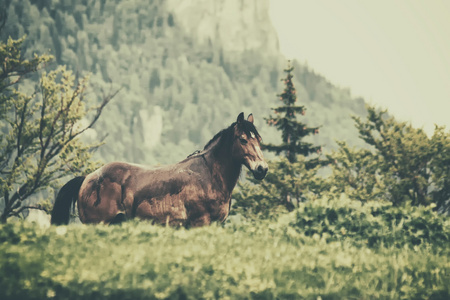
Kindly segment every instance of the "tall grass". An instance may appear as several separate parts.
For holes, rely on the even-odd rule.
[[[450,253],[448,236],[450,227],[448,221],[427,209],[396,208],[374,203],[362,206],[348,200],[335,201],[322,200],[305,204],[291,214],[283,216],[278,222],[234,225],[224,227],[216,226],[188,230],[153,226],[145,222],[129,222],[119,226],[94,226],[76,225],[53,227],[46,229],[24,222],[3,225],[0,229],[0,299],[311,299],[429,299],[448,299],[450,295]]]

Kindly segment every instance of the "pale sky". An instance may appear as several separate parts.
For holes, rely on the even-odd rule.
[[[450,0],[374,0],[370,1],[354,0],[270,0],[272,21],[278,33],[282,53],[288,58],[298,60],[324,76],[332,83],[341,87],[350,88],[353,96],[361,96],[370,103],[386,109],[399,120],[412,122],[415,127],[422,127],[429,133],[433,132],[434,124],[445,125],[450,131]]]

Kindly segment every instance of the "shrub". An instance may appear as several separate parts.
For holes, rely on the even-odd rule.
[[[445,217],[433,211],[433,207],[395,207],[391,203],[370,201],[363,205],[360,201],[354,201],[343,196],[339,199],[329,200],[325,198],[315,201],[301,203],[299,208],[284,218],[283,222],[308,236],[318,235],[325,237],[330,241],[349,239],[355,244],[364,244],[372,247],[381,245],[398,247],[411,246],[411,247],[425,243],[442,246],[450,244],[450,223]]]

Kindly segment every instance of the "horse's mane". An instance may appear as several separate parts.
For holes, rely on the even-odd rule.
[[[230,138],[233,138],[234,130],[233,130],[237,123],[235,122],[234,122],[227,128],[223,130],[218,133],[205,145],[204,150],[205,150],[218,139],[221,138],[221,141],[226,141]],[[256,135],[255,136],[259,138],[260,136],[254,125],[250,122],[245,120],[240,124],[240,129],[244,131],[244,132],[247,136],[251,136],[251,132],[252,132]]]
[[[226,144],[231,145],[234,133],[234,127],[236,126],[237,122],[233,122],[228,128],[224,129],[219,132],[204,146],[203,151],[207,150],[210,146],[220,139],[219,144],[221,145]],[[260,138],[260,136],[254,125],[250,122],[245,120],[240,124],[240,129],[244,131],[244,132],[247,136],[251,136],[251,133],[255,134],[256,137]],[[202,151],[197,150],[188,156],[188,158],[197,154],[201,153]]]

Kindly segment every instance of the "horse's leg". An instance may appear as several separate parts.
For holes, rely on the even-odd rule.
[[[120,213],[116,215],[109,223],[111,225],[116,224],[120,224],[125,221],[127,220],[126,215],[124,213]]]
[[[190,220],[186,224],[186,228],[200,227],[211,224],[211,219],[209,214],[204,214],[196,218],[194,218]]]

